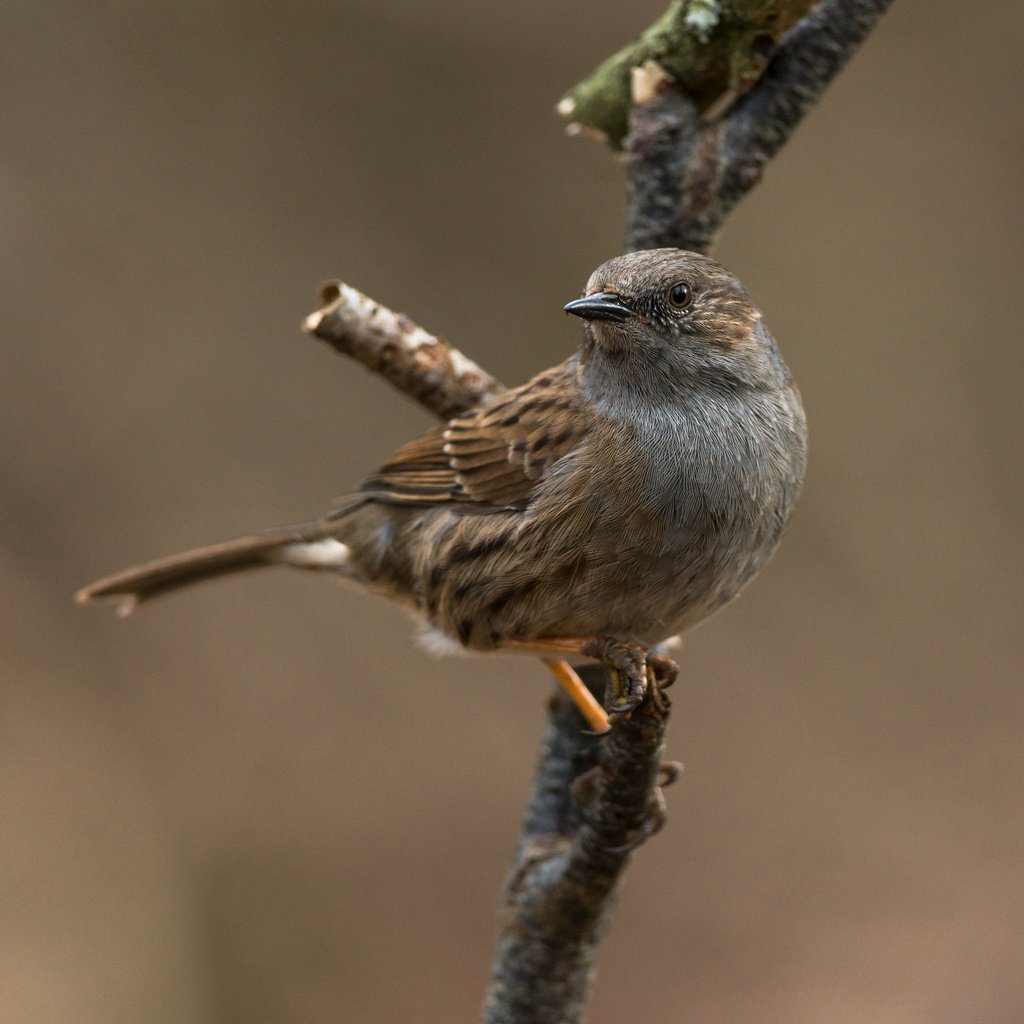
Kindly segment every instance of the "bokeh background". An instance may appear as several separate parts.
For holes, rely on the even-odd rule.
[[[475,1020],[488,969],[499,894],[531,776],[549,681],[529,660],[430,660],[416,648],[404,612],[319,578],[277,572],[225,582],[150,607],[128,621],[69,602],[78,585],[130,562],[314,514],[429,421],[412,403],[298,331],[322,278],[338,275],[449,338],[513,384],[572,351],[579,327],[559,311],[598,262],[620,251],[625,209],[621,169],[598,143],[565,137],[551,109],[563,90],[659,13],[662,4],[354,1],[85,3],[7,0],[0,15],[0,558],[0,1020],[15,1022],[250,1024]],[[601,961],[590,1021],[1007,1024],[1024,1017],[1024,774],[1021,412],[1021,12],[1012,0],[970,5],[901,0],[733,218],[717,254],[748,283],[803,386],[813,434],[807,491],[780,554],[741,601],[690,636],[668,753],[686,763],[664,834],[636,854]]]

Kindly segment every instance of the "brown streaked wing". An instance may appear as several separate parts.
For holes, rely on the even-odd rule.
[[[374,500],[413,504],[466,503],[504,508],[524,506],[547,469],[575,447],[589,429],[591,418],[580,400],[572,366],[563,364],[508,392],[486,406],[451,419],[445,428],[436,428],[399,449],[360,489]]]
[[[455,474],[444,451],[444,428],[438,427],[402,446],[373,474],[361,485],[360,492],[380,501],[417,504],[434,504],[453,500],[457,485]]]

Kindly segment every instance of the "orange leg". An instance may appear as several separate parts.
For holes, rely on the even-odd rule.
[[[647,692],[649,675],[658,685],[669,685],[675,676],[676,666],[667,659],[652,655],[642,646],[594,636],[544,636],[530,639],[513,639],[502,642],[504,647],[554,654],[577,654],[592,658],[606,665],[610,669],[613,693],[609,709],[612,713],[629,713],[642,703]],[[595,724],[571,689],[570,694],[590,722]],[[567,686],[563,670],[553,669],[563,685]],[[551,662],[562,659],[546,659],[551,667]]]
[[[601,735],[609,731],[610,725],[607,714],[568,662],[563,659],[546,657],[541,659],[552,672],[588,723],[595,734]]]

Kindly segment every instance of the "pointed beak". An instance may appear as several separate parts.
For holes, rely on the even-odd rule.
[[[582,318],[586,320],[601,320],[624,323],[634,312],[624,304],[620,296],[611,292],[598,292],[569,302],[564,307],[565,312]]]

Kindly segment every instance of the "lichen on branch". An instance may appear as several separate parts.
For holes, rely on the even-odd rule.
[[[616,150],[628,131],[628,115],[631,104],[631,70],[652,62],[695,101],[699,110],[707,110],[725,95],[744,93],[757,81],[781,36],[814,6],[814,0],[673,0],[667,11],[638,38],[601,64],[594,72],[568,92],[558,104],[557,110],[569,123],[570,131],[586,130],[607,140]]]

